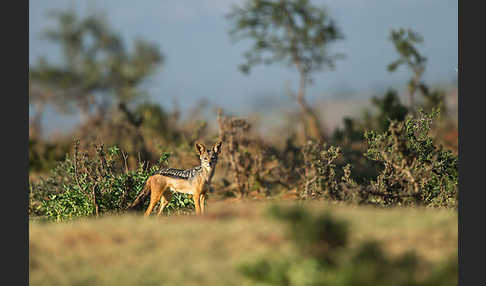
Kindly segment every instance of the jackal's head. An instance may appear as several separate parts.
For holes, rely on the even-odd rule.
[[[217,163],[218,157],[221,151],[222,141],[219,141],[213,145],[211,149],[206,149],[204,145],[199,143],[195,143],[195,147],[199,155],[201,163],[201,167],[202,166],[208,169],[211,169],[215,167]]]

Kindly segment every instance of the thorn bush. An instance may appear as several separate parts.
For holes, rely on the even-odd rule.
[[[409,116],[403,122],[391,121],[387,131],[381,134],[371,131],[365,133],[368,149],[365,156],[382,164],[383,167],[376,180],[372,181],[369,187],[369,200],[379,204],[390,205],[410,205],[417,204],[431,206],[457,206],[458,164],[458,157],[451,152],[435,145],[432,137],[428,135],[433,121],[439,117],[438,109],[429,114],[419,111],[418,117]]]

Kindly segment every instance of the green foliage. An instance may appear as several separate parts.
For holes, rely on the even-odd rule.
[[[313,182],[316,187],[313,192],[307,188],[305,195],[313,197],[325,195],[332,198],[335,194],[336,187],[335,160],[341,155],[339,147],[332,146],[328,148],[326,144],[320,144],[315,142],[309,141],[303,148],[304,159],[306,164],[305,168],[307,171],[307,182]]]
[[[394,45],[396,50],[399,54],[399,58],[388,65],[388,71],[393,72],[401,65],[405,65],[414,73],[408,83],[410,107],[413,111],[415,105],[414,98],[416,92],[420,86],[425,86],[421,82],[421,78],[425,69],[426,58],[422,56],[416,48],[415,45],[423,42],[423,38],[418,34],[410,29],[406,30],[406,31],[402,27],[398,30],[392,30],[389,40],[390,39]]]
[[[415,47],[416,44],[422,43],[423,39],[421,36],[411,30],[400,29],[396,31],[392,30],[390,38],[394,45],[400,57],[388,66],[388,70],[392,72],[402,65],[405,65],[412,71],[413,75],[409,83],[410,108],[401,103],[397,93],[394,89],[389,89],[383,97],[372,97],[372,103],[377,110],[377,113],[365,110],[363,118],[344,118],[344,128],[335,130],[331,142],[334,144],[339,144],[343,150],[344,161],[352,165],[354,168],[353,178],[361,184],[377,179],[378,173],[383,169],[383,165],[379,161],[371,162],[369,160],[363,161],[361,156],[363,152],[367,152],[359,141],[365,139],[363,136],[367,130],[373,130],[378,133],[387,132],[391,123],[403,122],[409,113],[416,115],[416,108],[413,101],[414,93],[418,90],[422,96],[418,107],[431,114],[435,109],[439,109],[443,114],[447,112],[445,102],[444,92],[440,90],[431,91],[425,83],[421,82],[421,78],[425,67],[426,60]],[[382,188],[386,188],[387,183],[383,183]],[[369,201],[364,195],[364,201]]]
[[[342,38],[341,33],[325,9],[313,6],[308,0],[285,0],[281,1],[251,0],[244,3],[243,7],[234,7],[228,17],[231,21],[233,26],[231,32],[235,39],[249,38],[253,40],[253,47],[244,54],[246,62],[239,67],[243,72],[248,73],[252,66],[262,63],[269,64],[276,62],[284,62],[290,65],[295,65],[301,73],[307,74],[325,67],[334,68],[334,61],[343,55],[328,54],[328,44]]]
[[[345,222],[336,219],[326,212],[317,216],[309,214],[304,207],[297,207],[283,208],[275,206],[269,210],[272,216],[287,223],[288,227],[288,235],[298,251],[293,255],[270,255],[261,257],[255,261],[241,264],[238,269],[255,285],[330,285],[334,286],[367,285],[371,286],[402,285],[430,286],[435,285],[456,285],[458,276],[457,259],[452,259],[436,265],[431,265],[426,261],[422,261],[414,252],[410,251],[395,257],[391,257],[386,254],[379,243],[375,241],[365,241],[352,248],[346,244],[349,233]],[[429,270],[424,273],[423,268]]]
[[[138,86],[153,73],[159,64],[163,61],[163,57],[155,45],[140,39],[135,41],[133,51],[128,52],[121,38],[99,14],[91,14],[80,20],[72,10],[66,11],[54,11],[49,14],[57,21],[57,27],[46,30],[45,35],[46,39],[61,47],[63,55],[63,65],[49,64],[46,59],[40,58],[38,64],[30,67],[29,74],[32,81],[47,89],[53,94],[51,101],[62,111],[72,111],[74,107],[78,107],[86,116],[94,110],[101,114],[113,100],[128,103],[144,93]]]
[[[362,141],[364,138],[364,134],[365,130],[373,129],[379,132],[383,132],[387,130],[391,121],[403,121],[408,113],[408,108],[402,104],[396,90],[390,88],[382,97],[374,96],[371,100],[372,105],[376,108],[376,112],[364,109],[363,116],[358,118],[344,117],[343,121],[344,127],[335,129],[332,138],[333,141],[342,145],[347,145]]]
[[[115,146],[109,148],[107,153],[102,144],[95,145],[95,153],[90,155],[88,151],[78,151],[79,141],[75,141],[73,156],[68,156],[53,169],[49,177],[31,185],[30,210],[31,214],[46,216],[49,220],[60,221],[85,216],[99,215],[105,213],[116,212],[126,210],[130,204],[144,187],[147,178],[160,168],[156,165],[149,167],[141,162],[136,170],[128,170],[126,163],[127,155]],[[193,209],[193,202],[186,194],[175,194],[168,206],[169,212],[178,212]],[[167,162],[170,154],[164,153],[160,156],[159,165]]]
[[[376,126],[379,124],[378,115],[372,115],[369,113],[365,113],[363,118],[358,118],[346,117],[342,120],[344,124],[343,128],[336,128],[331,138],[329,138],[329,144],[340,146],[343,157],[336,162],[336,167],[340,169],[349,165],[349,170],[352,165],[353,172],[349,174],[349,178],[353,180],[360,185],[364,185],[377,176],[379,166],[374,162],[367,159],[362,155],[366,148],[365,144],[363,143],[365,130],[369,128],[369,126]]]
[[[359,145],[352,141],[340,140],[344,145],[345,154],[340,147],[336,147],[309,141],[302,149],[304,159],[302,167],[297,169],[302,175],[300,182],[301,194],[304,199],[325,199],[385,206],[404,205],[422,205],[440,207],[453,207],[457,206],[458,182],[458,157],[452,151],[446,150],[441,146],[436,145],[434,138],[429,134],[433,123],[439,116],[439,112],[436,108],[432,113],[426,113],[420,110],[417,115],[410,114],[401,121],[391,119],[384,114],[398,114],[384,111],[404,108],[398,103],[394,105],[395,94],[389,93],[391,98],[385,98],[379,103],[383,110],[379,117],[383,125],[388,124],[387,128],[384,132],[370,131],[364,132],[364,143]],[[351,175],[351,167],[366,167],[372,176],[365,174],[362,170],[359,176],[366,175],[365,180],[361,179],[358,184],[355,176]],[[340,134],[349,140],[349,136],[359,132],[363,125],[357,128],[352,120],[346,129]],[[365,145],[359,156],[355,153]],[[377,173],[372,174],[371,170]]]
[[[444,92],[440,90],[431,91],[427,85],[421,80],[423,74],[425,70],[425,66],[427,59],[420,54],[416,47],[417,44],[421,44],[423,42],[423,38],[418,34],[410,29],[406,30],[402,28],[398,30],[392,30],[389,38],[394,45],[396,50],[399,55],[399,58],[388,65],[387,69],[391,72],[396,71],[399,66],[406,65],[413,74],[408,83],[408,88],[410,99],[410,104],[413,112],[415,107],[415,106],[413,97],[418,90],[422,96],[422,101],[420,107],[430,113],[435,108],[441,109],[443,113],[446,112],[444,100]]]
[[[366,151],[366,146],[364,143],[364,133],[368,130],[375,130],[378,132],[383,132],[387,130],[391,121],[403,121],[408,113],[408,108],[401,103],[397,93],[394,89],[390,89],[381,97],[375,96],[370,100],[376,110],[364,110],[362,116],[354,118],[346,117],[342,120],[344,124],[343,128],[336,128],[330,140],[331,144],[338,145],[342,148],[342,160],[336,165],[342,168],[345,164],[349,164],[353,166],[353,170],[352,179],[361,184],[366,184],[371,180],[375,179],[381,167],[374,162],[366,159],[362,154]]]
[[[230,34],[237,40],[249,38],[253,41],[253,46],[243,54],[247,62],[239,66],[242,73],[249,73],[253,66],[261,64],[272,64],[276,62],[281,62],[296,68],[299,73],[299,88],[296,95],[292,93],[301,108],[303,124],[303,133],[305,138],[321,139],[323,136],[321,128],[316,112],[305,102],[305,87],[308,82],[312,82],[311,73],[328,68],[332,70],[335,68],[335,61],[344,57],[342,54],[333,54],[329,52],[329,45],[333,42],[344,38],[333,20],[324,8],[315,7],[309,0],[247,0],[242,7],[234,6],[232,10],[227,16],[231,21],[232,27]]]
[[[436,206],[456,205],[458,177],[458,158],[450,151],[446,151],[441,147],[434,145],[433,140],[428,134],[430,130],[433,120],[438,118],[439,114],[437,110],[430,114],[420,112],[418,117],[408,116],[404,122],[392,121],[386,133],[378,134],[372,130],[365,133],[368,149],[365,155],[370,159],[381,163],[383,168],[376,180],[371,183],[368,200],[387,205],[406,204],[420,204]]]
[[[417,33],[410,29],[406,30],[402,28],[398,30],[392,30],[390,34],[390,40],[394,45],[399,55],[399,58],[388,65],[388,71],[392,72],[396,70],[400,65],[407,65],[419,78],[425,69],[426,58],[422,56],[415,46],[415,45],[423,42],[423,38]]]
[[[418,90],[423,97],[422,108],[429,112],[431,112],[433,108],[440,108],[445,113],[444,92],[439,90],[434,91],[430,91],[428,86],[424,82],[420,81],[425,70],[426,58],[422,56],[416,47],[417,44],[421,44],[423,42],[423,38],[417,33],[410,29],[406,30],[401,28],[398,30],[392,30],[389,38],[394,45],[396,50],[399,55],[399,58],[388,65],[387,69],[391,72],[396,71],[399,66],[406,65],[413,74],[408,83],[408,89],[410,96],[410,103],[412,108],[414,108],[413,96]]]
[[[77,217],[94,215],[95,211],[95,207],[94,205],[85,194],[76,189],[70,190],[68,186],[65,186],[64,192],[58,194],[54,194],[50,195],[47,199],[42,201],[43,214],[50,220],[55,221],[60,221],[72,219]]]

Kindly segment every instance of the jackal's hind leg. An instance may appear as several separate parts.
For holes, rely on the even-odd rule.
[[[151,192],[150,203],[144,215],[145,216],[149,216],[151,213],[153,209],[159,201],[161,197],[163,192],[161,191],[155,190],[153,188]]]
[[[170,190],[168,190],[163,193],[161,200],[160,208],[157,214],[157,216],[160,216],[162,213],[164,208],[168,205],[171,200],[172,196],[172,194]]]

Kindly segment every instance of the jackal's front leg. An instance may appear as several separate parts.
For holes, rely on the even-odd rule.
[[[195,192],[193,197],[195,206],[196,215],[200,215],[201,213],[201,201],[202,191],[200,190],[196,192]]]
[[[202,193],[200,196],[200,203],[201,213],[204,214],[205,212],[205,207],[206,193]]]

